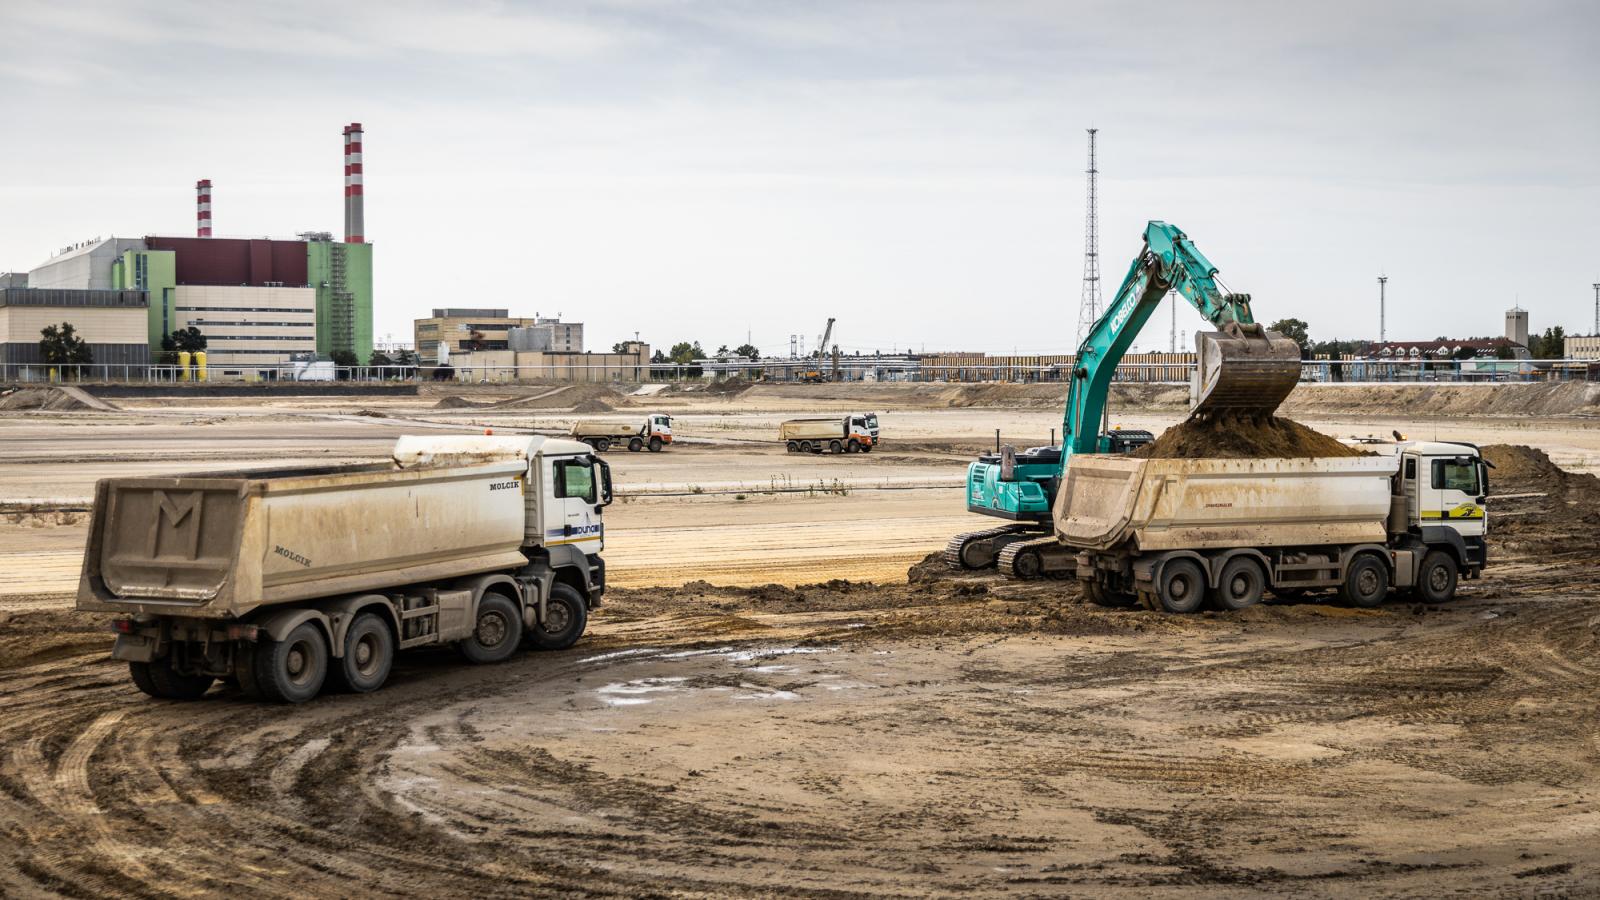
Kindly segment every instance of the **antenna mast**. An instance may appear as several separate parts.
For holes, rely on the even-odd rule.
[[[1090,128],[1088,132],[1088,176],[1083,287],[1076,338],[1076,342],[1080,345],[1085,335],[1099,318],[1101,313],[1101,295],[1098,244],[1096,137],[1098,129]]]

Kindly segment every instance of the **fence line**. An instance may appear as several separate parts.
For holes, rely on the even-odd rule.
[[[530,366],[457,366],[453,367],[373,366],[338,367],[326,362],[305,366],[265,365],[211,365],[205,370],[167,365],[90,364],[61,366],[0,363],[0,383],[235,383],[334,382],[404,383],[420,382],[509,383],[531,379],[619,384],[710,381],[726,376],[784,382],[815,380],[820,367],[813,361],[764,361],[745,364],[707,361],[693,364]],[[1462,361],[1310,360],[1301,363],[1302,383],[1480,383],[1564,381],[1600,381],[1600,362],[1584,360],[1466,360]],[[839,381],[943,383],[1064,383],[1071,378],[1071,366],[1054,363],[1033,366],[968,364],[927,366],[911,360],[886,363],[861,360],[839,365]],[[1191,361],[1119,364],[1114,381],[1159,384],[1186,384],[1195,368]]]

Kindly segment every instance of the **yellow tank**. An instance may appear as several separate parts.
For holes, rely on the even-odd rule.
[[[205,351],[195,351],[194,358],[194,362],[196,373],[196,380],[203,382],[207,380],[207,355]]]
[[[177,355],[178,361],[178,381],[190,381],[190,366],[191,354],[187,351],[179,351]]]

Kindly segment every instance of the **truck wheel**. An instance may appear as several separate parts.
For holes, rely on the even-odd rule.
[[[1458,565],[1453,555],[1442,550],[1432,550],[1425,555],[1418,573],[1418,580],[1416,590],[1418,597],[1425,602],[1434,604],[1447,602],[1453,599],[1459,577]]]
[[[852,439],[849,443],[846,449],[848,453],[856,453],[861,451],[861,444],[857,441]]]
[[[515,604],[499,593],[485,593],[478,604],[477,623],[472,636],[460,642],[459,646],[462,653],[469,661],[479,664],[495,663],[508,659],[517,648],[522,636],[522,618]]]
[[[610,439],[602,438],[596,440],[593,445],[594,449],[599,452],[607,452],[610,448]]]
[[[811,453],[813,450],[812,442],[808,440],[802,440],[799,445],[800,452],[805,453]]]
[[[1218,608],[1226,610],[1239,610],[1255,605],[1261,601],[1265,587],[1265,574],[1257,560],[1244,556],[1238,556],[1228,561],[1221,572],[1218,585],[1213,595]]]
[[[659,437],[652,437],[649,442],[648,448],[651,453],[658,452],[662,449],[663,443]]]
[[[796,441],[788,441],[786,444],[786,452],[791,453],[799,452],[799,447]]]
[[[1363,553],[1352,562],[1339,589],[1340,599],[1346,604],[1362,608],[1373,608],[1381,605],[1386,597],[1389,585],[1388,571],[1384,563],[1370,553]]]
[[[641,439],[637,438],[631,438],[628,444],[628,450],[631,452],[640,452],[643,448],[643,443]]]
[[[539,650],[564,650],[574,645],[582,635],[586,627],[587,615],[587,603],[578,590],[566,584],[556,583],[546,604],[546,619],[535,626],[527,635],[527,643],[533,648]]]
[[[163,659],[151,662],[129,662],[130,678],[140,690],[149,696],[162,699],[187,700],[197,699],[205,694],[214,681],[213,677],[205,675],[183,675],[175,671]]]
[[[1085,597],[1092,603],[1098,606],[1110,608],[1127,608],[1136,604],[1137,598],[1111,589],[1104,585],[1094,581],[1086,581],[1082,584]]]
[[[343,656],[338,660],[331,673],[339,686],[353,692],[363,693],[377,690],[386,682],[391,670],[395,653],[395,641],[388,625],[379,615],[370,612],[359,615],[346,631]]]
[[[307,621],[297,626],[281,641],[259,641],[253,654],[256,686],[264,699],[277,702],[300,703],[311,699],[319,693],[327,677],[329,652],[326,640],[320,627],[314,622]]]
[[[869,453],[872,449],[872,445],[868,444],[863,444],[860,448],[860,452],[865,453]]]
[[[1162,567],[1157,590],[1157,597],[1163,610],[1170,613],[1185,614],[1195,612],[1204,600],[1206,589],[1204,574],[1199,564],[1192,559],[1180,558],[1167,561]]]

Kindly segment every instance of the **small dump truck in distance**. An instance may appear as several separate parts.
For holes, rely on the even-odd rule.
[[[879,442],[879,425],[876,413],[856,413],[842,416],[805,418],[789,420],[779,424],[779,436],[789,453],[822,453],[870,452]]]
[[[604,590],[602,510],[612,497],[609,470],[584,443],[536,436],[400,437],[391,460],[379,464],[157,477],[109,478],[98,483],[77,600],[78,610],[117,614],[113,658],[128,662],[133,682],[148,695],[173,699],[197,699],[219,678],[234,678],[246,692],[276,701],[302,702],[315,696],[327,682],[358,692],[382,687],[398,650],[453,643],[473,663],[504,661],[521,646],[561,650],[577,642]]]
[[[1091,600],[1112,605],[1137,599],[1149,608],[1176,613],[1194,612],[1208,601],[1220,609],[1240,609],[1258,602],[1266,589],[1282,597],[1330,589],[1351,606],[1376,607],[1396,588],[1427,603],[1451,600],[1460,578],[1477,578],[1487,563],[1486,534],[1487,465],[1473,444],[1414,441],[1374,446],[1375,455],[1344,458],[1154,459],[1088,454],[1072,457],[1054,511],[1055,530],[1063,550],[1076,553],[1075,572]]]
[[[595,420],[580,420],[571,427],[570,436],[589,445],[596,451],[605,452],[614,446],[625,446],[631,453],[647,449],[651,452],[658,452],[673,441],[671,417],[665,414],[655,413],[648,416],[643,423]]]

